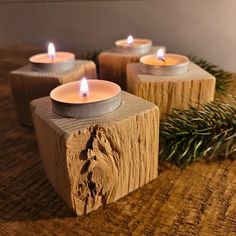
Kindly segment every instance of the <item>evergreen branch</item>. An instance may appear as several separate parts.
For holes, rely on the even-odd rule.
[[[206,60],[195,56],[189,56],[190,60],[211,74],[216,78],[216,93],[221,94],[226,94],[231,82],[231,80],[232,74],[222,69],[215,65],[210,63]]]
[[[192,107],[188,110],[183,111],[175,109],[172,115],[168,116],[167,120],[161,122],[160,129],[160,159],[168,161],[181,167],[185,167],[197,160],[205,158],[210,159],[219,155],[222,154],[227,158],[232,156],[232,154],[236,153],[236,103],[232,105],[219,101],[211,102],[205,105],[200,105],[200,111]]]

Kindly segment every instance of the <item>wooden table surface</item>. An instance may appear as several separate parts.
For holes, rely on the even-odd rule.
[[[236,161],[226,160],[216,160],[208,162],[198,162],[183,170],[176,167],[170,167],[161,163],[159,169],[159,177],[155,180],[118,201],[82,217],[75,216],[52,187],[46,178],[41,162],[33,129],[20,126],[17,121],[9,84],[7,77],[8,72],[27,63],[27,58],[34,53],[32,49],[18,47],[10,50],[0,50],[0,130],[1,134],[0,143],[0,235],[58,235],[62,236],[79,235],[187,235],[236,235]]]

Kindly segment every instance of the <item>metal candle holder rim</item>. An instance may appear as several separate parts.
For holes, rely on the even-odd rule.
[[[177,54],[167,54],[169,55],[181,57],[183,60],[184,58],[184,62],[179,64],[173,65],[153,65],[147,64],[142,60],[146,59],[144,58],[155,57],[155,54],[151,54],[153,55],[147,55],[140,58],[141,66],[141,71],[144,73],[152,75],[169,76],[181,74],[188,72],[189,68],[189,58],[183,55]]]
[[[58,54],[65,53],[71,56],[70,60],[71,59],[76,57],[75,56],[73,53],[65,51],[60,51],[55,53]],[[32,61],[32,58],[37,57],[39,57],[43,55],[47,54],[46,51],[45,53],[41,53],[31,56],[29,59],[30,62],[34,63],[36,62]],[[39,63],[46,64],[48,63],[41,62]],[[56,63],[61,63],[59,62],[53,62]]]
[[[140,38],[134,38],[134,42],[136,40],[143,41],[144,43],[140,45],[133,45],[133,44],[125,46],[121,46],[120,43],[121,43],[127,40],[128,39],[124,39],[118,40],[116,41],[115,44],[118,48],[123,48],[127,49],[132,48],[144,48],[150,46],[151,48],[152,44],[152,40],[148,39]]]
[[[136,38],[133,40],[139,40],[144,42],[143,44],[135,45],[134,44],[128,45],[124,45],[122,46],[121,44],[126,42],[126,39],[119,40],[115,42],[116,46],[116,51],[119,53],[125,53],[129,54],[140,55],[146,54],[151,51],[152,45],[152,41],[148,39],[144,39]]]
[[[64,61],[60,61],[51,63],[43,62],[36,62],[32,59],[44,55],[48,53],[41,53],[31,56],[29,59],[33,71],[42,72],[61,72],[72,69],[75,65],[75,56],[74,54],[70,52],[60,51],[61,52],[57,52],[57,54],[64,53],[71,56],[70,58]]]
[[[105,98],[101,100],[97,101],[83,103],[79,102],[69,102],[61,101],[60,99],[56,99],[55,96],[55,91],[57,91],[59,89],[63,89],[63,87],[66,87],[72,84],[76,84],[81,82],[79,81],[74,81],[72,82],[68,82],[70,83],[63,84],[57,87],[52,90],[51,90],[50,94],[50,98],[55,101],[64,104],[69,104],[74,105],[72,104],[78,105],[82,105],[91,104],[91,103],[95,104],[102,101],[108,100],[113,98],[113,95],[112,97],[108,98]],[[98,82],[100,81],[108,83],[106,84],[111,84],[116,87],[117,91],[117,92],[114,96],[115,96],[121,93],[121,89],[120,86],[110,81],[102,80],[92,79],[88,79],[88,81],[94,81]]]
[[[100,116],[112,112],[117,109],[121,105],[122,101],[121,94],[121,87],[109,81],[104,81],[107,83],[113,84],[117,90],[117,92],[113,93],[112,96],[106,98],[101,100],[90,102],[84,103],[80,103],[64,102],[57,99],[53,96],[53,94],[55,90],[59,88],[58,87],[54,89],[54,91],[53,90],[51,91],[50,96],[52,104],[53,111],[57,114],[64,117],[81,118],[86,118]],[[59,87],[64,86],[69,86],[67,85],[73,83],[77,83],[80,81],[77,81],[69,83],[59,86]],[[100,80],[94,80],[97,81],[102,81]]]
[[[140,62],[146,66],[148,66],[158,68],[166,67],[171,68],[171,67],[175,68],[178,67],[182,67],[184,65],[188,65],[189,63],[189,58],[186,56],[179,54],[169,54],[168,52],[168,55],[173,56],[177,56],[182,58],[185,59],[185,62],[179,64],[173,65],[153,65],[147,64],[144,62],[142,61],[145,59],[150,57],[154,57],[156,56],[155,54],[147,55],[144,56],[140,58]]]

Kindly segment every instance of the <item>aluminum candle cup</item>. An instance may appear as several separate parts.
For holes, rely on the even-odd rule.
[[[83,92],[81,89],[82,81],[77,81],[65,84],[57,87],[51,91],[50,95],[52,103],[53,111],[59,115],[66,117],[72,117],[79,118],[99,116],[111,112],[115,110],[120,106],[121,102],[121,88],[116,84],[112,82],[103,80],[87,80],[88,86],[87,84],[88,90]]]
[[[147,53],[151,50],[152,46],[152,41],[148,39],[135,38],[131,38],[130,42],[129,40],[128,40],[130,36],[126,39],[124,39],[116,41],[115,44],[118,52],[136,54],[143,54]]]
[[[189,67],[189,58],[185,56],[177,54],[165,54],[164,58],[163,60],[159,59],[158,59],[156,55],[149,55],[141,57],[140,60],[142,68],[141,67],[142,72],[146,74],[157,75],[175,75],[185,73],[188,71]]]
[[[68,70],[74,67],[75,65],[75,56],[73,53],[67,52],[57,52],[54,56],[50,58],[47,53],[43,53],[35,55],[29,58],[32,68],[33,71],[48,72],[59,72]]]

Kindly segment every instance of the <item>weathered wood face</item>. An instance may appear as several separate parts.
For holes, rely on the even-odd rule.
[[[135,190],[157,177],[158,159],[159,117],[159,111],[156,106],[142,99],[122,91],[122,105],[116,110],[103,116],[79,119],[63,118],[53,113],[49,98],[44,98],[32,101],[32,108],[36,133],[45,170],[48,177],[56,190],[73,210],[79,215],[85,214],[122,197]]]
[[[189,71],[185,73],[177,75],[170,76],[148,75],[142,73],[142,69],[140,64],[135,63],[127,65],[127,91],[135,95],[139,96],[148,101],[152,102],[158,106],[160,110],[160,119],[164,118],[165,114],[170,114],[174,108],[183,109],[187,109],[192,106],[197,108],[199,105],[213,100],[215,93],[215,78],[210,74],[195,64],[191,62],[189,65]]]
[[[16,234],[29,236],[36,235],[96,235],[100,234],[115,235],[187,235],[233,235],[236,230],[235,218],[236,190],[236,160],[228,160],[220,159],[216,161],[197,162],[183,170],[173,166],[169,166],[163,163],[159,163],[159,174],[158,178],[129,195],[106,207],[80,217],[75,217],[58,194],[53,189],[44,172],[33,130],[20,127],[15,116],[15,109],[11,97],[9,82],[7,78],[8,72],[27,63],[27,58],[35,52],[24,47],[19,47],[16,53],[13,48],[0,51],[0,75],[1,80],[0,87],[0,102],[1,106],[0,125],[1,136],[0,143],[0,171],[1,199],[0,203],[1,213],[0,229],[3,235],[12,235]],[[236,77],[230,86],[235,95],[236,89]]]
[[[127,80],[126,73],[127,65],[130,63],[135,63],[139,62],[139,59],[145,54],[141,54],[123,53],[118,52],[114,49],[109,50],[111,51],[105,51],[99,54],[99,77],[102,79],[109,80],[118,84],[123,89],[121,90],[127,91]],[[156,52],[159,47],[153,46],[155,47],[152,47],[150,52],[147,53],[156,53]]]
[[[75,65],[71,70],[60,72],[53,72],[48,73],[42,72],[36,72],[31,70],[31,66],[27,65],[13,71],[9,74],[13,96],[17,113],[17,116],[20,123],[25,125],[32,126],[32,120],[30,106],[30,102],[35,99],[49,95],[51,90],[58,86],[58,85],[78,80],[84,77],[91,79],[97,79],[96,70],[96,66],[92,61],[78,60]]]

